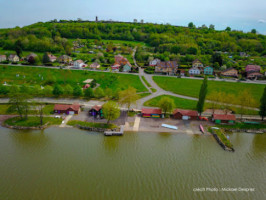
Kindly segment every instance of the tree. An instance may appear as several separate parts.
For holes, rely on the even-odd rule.
[[[241,115],[241,121],[242,119],[242,115],[245,114],[245,107],[251,107],[254,101],[254,100],[250,94],[252,93],[249,90],[245,89],[246,90],[242,90],[239,94],[237,100],[238,100],[237,104],[241,106],[240,107],[239,111]]]
[[[22,54],[22,44],[21,40],[17,40],[15,43],[15,49],[16,53],[20,58]]]
[[[50,59],[47,52],[45,52],[43,56],[42,62],[45,64],[50,63]]]
[[[25,95],[20,92],[18,87],[16,86],[12,86],[10,90],[9,97],[9,102],[11,105],[10,110],[16,111],[19,115],[21,119],[23,118],[23,114],[25,114],[25,106],[27,103],[27,98],[26,100]],[[26,116],[27,118],[27,115]]]
[[[104,118],[107,119],[107,123],[108,125],[110,121],[113,120],[117,119],[120,115],[120,110],[117,103],[116,103],[112,101],[108,101],[108,102],[104,104],[102,108],[103,112]]]
[[[71,85],[67,84],[64,89],[64,91],[65,95],[70,96],[73,94],[73,89]]]
[[[251,33],[256,34],[257,33],[256,29],[252,29],[251,32]]]
[[[212,24],[210,24],[209,27],[210,30],[215,30],[215,26]]]
[[[53,93],[53,95],[58,96],[62,95],[63,94],[63,90],[61,86],[57,84],[54,86]]]
[[[104,97],[104,92],[102,88],[99,87],[95,89],[94,94],[96,98],[100,98]]]
[[[259,113],[263,121],[264,119],[264,118],[266,115],[266,86],[264,89],[264,92],[261,98],[260,102],[261,104],[260,103]]]
[[[230,27],[226,27],[225,31],[226,31],[230,32],[231,30],[231,28]]]
[[[73,95],[77,97],[82,96],[83,90],[82,92],[82,88],[78,85],[76,85],[73,89]]]
[[[135,102],[139,99],[139,95],[136,93],[136,89],[132,87],[129,87],[129,88],[125,90],[120,92],[119,95],[119,103],[122,105],[126,105],[128,109],[128,112],[131,105],[137,103]]]
[[[88,98],[92,98],[94,95],[93,89],[90,87],[86,89],[85,88],[84,95],[84,96]]]
[[[194,28],[196,26],[192,23],[194,22],[190,22],[188,25],[189,28]]]
[[[35,101],[35,106],[37,109],[37,113],[39,116],[40,120],[40,124],[42,127],[43,123],[43,110],[45,106],[45,104],[40,102],[36,103]]]
[[[199,113],[201,117],[202,112],[203,112],[205,100],[207,93],[208,87],[207,78],[206,75],[201,86],[200,92],[199,95],[199,99],[197,105],[197,110]]]
[[[48,85],[49,86],[47,86],[43,89],[42,94],[47,97],[48,96],[52,95],[53,91],[53,88],[52,87]]]
[[[111,100],[113,96],[113,92],[111,88],[106,88],[105,91],[105,95],[108,100]]]
[[[174,100],[168,97],[165,97],[161,98],[161,99],[158,104],[160,108],[161,108],[164,113],[165,116],[167,112],[170,112],[174,109],[175,105]]]
[[[2,85],[0,85],[0,95],[7,95],[9,91],[9,89],[8,91],[9,87]]]
[[[212,114],[214,114],[215,110],[216,109],[220,108],[221,105],[219,103],[223,98],[222,94],[221,92],[217,92],[215,91],[208,95],[208,99],[212,100],[211,101],[210,103],[212,111]]]

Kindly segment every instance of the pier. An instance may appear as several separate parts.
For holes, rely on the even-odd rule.
[[[120,127],[120,131],[105,131],[104,134],[106,136],[122,136],[124,132],[124,125],[121,125]]]

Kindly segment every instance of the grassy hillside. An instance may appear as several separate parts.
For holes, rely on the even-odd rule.
[[[198,97],[202,81],[203,80],[185,79],[170,77],[154,76],[153,79],[158,85],[160,87],[168,91],[170,91],[174,93],[193,97]],[[208,94],[219,91],[228,93],[229,94],[233,94],[237,97],[238,94],[242,91],[246,89],[250,91],[251,96],[255,99],[257,105],[259,105],[259,101],[263,93],[263,92],[265,85],[259,84],[252,84],[233,82],[208,81]],[[208,96],[207,94],[207,98],[208,100]]]

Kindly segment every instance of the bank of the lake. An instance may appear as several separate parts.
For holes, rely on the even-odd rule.
[[[256,134],[235,133],[231,134],[230,139],[237,150],[235,153],[226,152],[218,145],[212,136],[164,133],[126,132],[123,137],[105,137],[101,134],[81,130],[74,128],[63,128],[51,127],[44,130],[25,131],[9,129],[0,127],[0,157],[1,161],[0,168],[0,199],[84,199],[198,199],[245,199],[260,200],[264,198],[265,182],[266,149],[265,145],[266,139],[266,134]],[[230,187],[255,188],[255,192],[193,192],[193,189],[203,187]]]

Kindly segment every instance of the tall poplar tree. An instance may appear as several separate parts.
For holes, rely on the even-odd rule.
[[[266,86],[264,89],[264,92],[261,98],[260,102],[261,104],[260,103],[260,108],[259,113],[262,118],[263,121],[264,119],[264,118],[266,115]]]
[[[197,105],[197,111],[198,111],[200,115],[200,117],[203,111],[205,100],[207,93],[208,84],[207,83],[207,78],[206,75],[201,86],[200,92],[199,95],[199,99]]]

